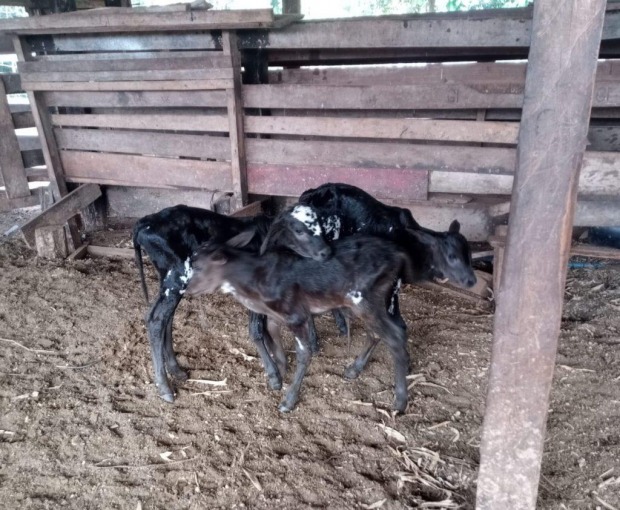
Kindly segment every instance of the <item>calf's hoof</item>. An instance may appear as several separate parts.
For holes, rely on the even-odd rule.
[[[403,414],[406,410],[408,403],[407,398],[402,399],[400,398],[396,398],[395,401],[394,405],[394,409],[397,413],[398,414]]]
[[[349,380],[352,380],[358,378],[360,374],[360,371],[356,368],[354,364],[347,366],[344,372],[344,377]]]
[[[160,397],[165,401],[169,403],[174,403],[175,398],[173,393],[160,393]]]
[[[273,376],[275,377],[269,377],[268,380],[269,387],[273,390],[281,390],[282,388],[282,382],[280,378]]]
[[[285,401],[283,401],[278,405],[278,410],[282,413],[286,413],[290,412],[295,408],[295,404],[291,404]]]

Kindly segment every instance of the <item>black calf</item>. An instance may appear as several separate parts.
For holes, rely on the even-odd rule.
[[[266,251],[260,258],[232,246],[241,246],[250,239],[249,235],[242,234],[225,245],[209,243],[200,249],[193,263],[195,273],[187,288],[188,294],[213,293],[219,289],[232,293],[237,300],[253,311],[268,316],[269,331],[274,335],[269,341],[281,374],[286,370],[286,362],[277,326],[284,323],[296,337],[297,366],[293,382],[279,408],[283,412],[292,410],[297,402],[302,381],[312,356],[310,333],[310,324],[312,315],[336,308],[346,308],[363,321],[369,331],[379,336],[390,347],[395,365],[395,409],[403,412],[407,404],[407,392],[406,377],[409,361],[405,331],[396,324],[386,311],[385,300],[395,279],[400,275],[410,279],[409,258],[398,246],[375,237],[357,235],[333,242],[333,257],[323,261],[303,258],[286,251]],[[357,360],[351,368],[355,373],[357,364],[363,366],[366,362]]]
[[[267,232],[270,221],[265,215],[252,218],[235,218],[224,216],[208,210],[179,205],[139,219],[134,228],[133,240],[137,265],[145,298],[148,303],[148,293],[144,277],[141,248],[146,252],[159,274],[160,280],[160,287],[158,295],[146,316],[146,323],[153,361],[155,380],[160,396],[168,402],[174,401],[174,395],[166,375],[166,368],[171,376],[182,381],[187,380],[187,373],[179,366],[173,349],[172,328],[174,313],[184,293],[193,272],[191,256],[198,248],[200,244],[210,240],[225,241],[249,227],[255,227],[259,235],[246,248],[258,252],[261,240]],[[264,320],[250,313],[250,336],[259,349],[263,344],[262,333]]]

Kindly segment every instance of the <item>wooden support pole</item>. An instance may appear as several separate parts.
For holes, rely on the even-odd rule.
[[[5,86],[2,80],[0,80],[0,169],[8,198],[20,198],[29,196],[30,192],[26,174],[21,155],[20,147],[16,135],[12,117],[7,99]]]
[[[233,210],[242,207],[247,204],[247,195],[248,191],[247,178],[245,140],[243,121],[243,101],[241,93],[241,62],[236,32],[224,30],[222,34],[222,45],[224,54],[230,56],[232,63],[233,71],[232,88],[227,90],[227,105],[229,129],[229,135],[231,147],[232,181],[234,196]]]
[[[38,256],[49,259],[62,259],[66,258],[68,254],[64,227],[61,225],[51,225],[37,228],[35,231],[35,243]]]
[[[52,194],[56,201],[68,194],[68,189],[65,181],[63,168],[52,127],[47,105],[42,99],[30,90],[27,94],[36,128],[41,142],[41,147],[48,172]],[[75,219],[69,219],[68,224],[68,230],[69,236],[67,240],[70,252],[76,249],[82,244]],[[13,44],[19,61],[24,62],[28,60],[26,45],[19,36],[13,36]],[[34,242],[34,231],[27,242],[31,247]]]
[[[557,348],[577,186],[585,146],[593,94],[594,79],[605,11],[606,0],[565,0],[560,10],[554,0],[537,0],[534,5],[531,45],[528,64],[509,227],[495,318],[493,347],[486,408],[481,445],[481,459],[476,508],[480,510],[514,509],[534,509],[536,504],[550,391]]]

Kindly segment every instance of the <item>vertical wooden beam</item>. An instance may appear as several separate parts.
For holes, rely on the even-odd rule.
[[[4,83],[0,79],[0,169],[7,195],[9,199],[29,196],[30,194],[27,178],[22,159],[19,144],[16,136],[13,122],[7,99]]]
[[[593,94],[594,79],[605,10],[606,0],[566,0],[559,9],[556,0],[535,0],[531,44],[528,64],[508,234],[494,325],[494,339],[485,417],[481,445],[481,463],[478,481],[477,510],[534,509],[536,503],[550,391],[557,347],[578,180],[586,139]]]
[[[69,193],[64,177],[64,173],[60,156],[57,146],[50,119],[45,102],[40,94],[38,95],[31,91],[27,91],[27,96],[30,104],[33,117],[38,133],[45,162],[47,167],[51,190],[55,200],[58,200]],[[81,245],[81,241],[75,220],[74,218],[68,221],[68,238],[69,250],[73,251]],[[27,53],[26,45],[19,36],[14,36],[13,40],[15,51],[19,60],[24,61],[29,60]]]
[[[234,198],[233,210],[242,207],[247,204],[247,192],[248,194],[244,128],[243,123],[243,102],[241,92],[241,62],[236,32],[224,30],[222,34],[222,45],[224,54],[230,56],[232,62],[233,72],[232,88],[227,89],[227,106],[229,125],[229,134],[231,146],[232,179]]]

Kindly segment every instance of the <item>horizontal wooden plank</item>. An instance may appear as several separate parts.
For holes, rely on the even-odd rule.
[[[523,85],[499,84],[493,86],[486,84],[425,84],[394,87],[385,85],[370,86],[342,87],[291,85],[247,85],[243,87],[244,106],[256,108],[325,109],[409,109],[424,108],[428,109],[483,108],[521,108],[523,100]]]
[[[164,106],[171,107],[226,107],[226,91],[202,91],[168,92],[156,91],[134,92],[129,91],[117,92],[48,92],[44,93],[45,103],[51,106],[80,107],[86,108],[91,107],[111,108],[116,107],[132,108],[137,107],[160,107]]]
[[[92,184],[88,185],[79,187],[75,190],[63,197],[40,214],[29,221],[20,228],[26,242],[30,247],[34,247],[35,243],[35,230],[41,227],[53,225],[62,225],[102,195],[99,186]]]
[[[167,114],[92,114],[88,115],[82,114],[52,114],[51,119],[53,125],[58,126],[111,128],[118,129],[158,130],[175,131],[228,132],[228,118],[224,115],[207,115]]]
[[[127,248],[118,248],[114,247],[98,246],[90,244],[86,247],[86,252],[92,257],[118,258],[123,259],[129,259],[133,260],[135,257],[135,253],[133,249]]]
[[[30,72],[21,74],[22,83],[27,84],[34,82],[116,82],[134,81],[138,82],[161,81],[170,81],[177,80],[181,81],[200,80],[209,82],[209,86],[204,88],[225,88],[225,86],[210,86],[215,80],[218,84],[221,80],[231,80],[233,76],[233,68],[222,68],[218,69],[197,69],[163,70],[120,71],[54,72]],[[31,85],[23,85],[26,87]]]
[[[247,133],[364,138],[407,139],[515,144],[517,140],[518,124],[493,122],[475,123],[468,121],[448,121],[425,119],[395,119],[316,117],[266,116],[245,116],[244,129]],[[69,115],[57,114],[52,116],[52,124],[59,126],[101,127],[123,129],[174,130],[197,131],[228,132],[228,120],[226,116],[154,115],[131,115],[113,114],[91,115]]]
[[[394,168],[451,172],[475,172],[487,174],[510,174],[514,173],[515,149],[482,147],[457,146],[417,145],[409,143],[399,143],[281,140],[248,138],[245,143],[248,163],[271,165],[290,165],[339,167]]]
[[[483,122],[418,119],[409,118],[403,119],[319,117],[261,116],[246,116],[244,127],[246,133],[251,133],[335,137],[395,139],[496,143],[516,145],[519,127],[518,123]]]
[[[330,167],[259,165],[249,163],[247,169],[249,193],[280,196],[297,196],[307,189],[317,187],[329,181],[346,183],[373,190],[373,195],[379,198],[388,198],[405,201],[426,199],[428,186],[428,173],[424,171],[408,170],[395,168],[381,169]]]
[[[269,84],[288,84],[336,86],[401,85],[447,83],[473,83],[480,82],[525,83],[526,63],[480,63],[456,65],[455,64],[434,64],[403,66],[391,66],[343,67],[305,68],[274,70],[269,71]],[[608,65],[603,72],[606,77],[609,73]]]
[[[200,56],[196,56],[194,51],[184,57],[184,51],[171,57],[169,53],[148,53],[148,57],[140,58],[133,54],[128,59],[126,54],[122,54],[115,58],[104,58],[96,54],[82,54],[80,59],[78,55],[62,55],[63,59],[46,59],[39,56],[40,60],[22,62],[18,62],[19,74],[34,73],[105,72],[152,71],[165,71],[199,69],[208,69],[213,70],[223,68],[231,68],[231,62],[230,57],[225,56],[220,52],[200,52]]]
[[[272,9],[234,10],[201,10],[165,12],[147,12],[127,10],[122,12],[103,9],[96,9],[91,11],[47,15],[44,20],[38,17],[15,18],[4,20],[0,24],[0,30],[13,33],[26,34],[89,33],[138,32],[144,31],[151,32],[172,30],[176,31],[190,30],[268,28],[274,21]]]
[[[435,171],[430,173],[429,191],[440,193],[485,194],[510,195],[512,191],[513,177],[509,175],[488,175],[462,172],[454,173],[442,171]],[[580,174],[579,193],[585,195],[616,196],[620,195],[620,154],[611,152],[586,152]],[[505,149],[511,151],[514,149]]]
[[[7,212],[12,210],[21,208],[37,206],[40,202],[39,194],[35,193],[25,197],[15,198],[10,199],[5,197],[0,197],[0,212]]]
[[[577,256],[597,258],[612,260],[620,260],[620,249],[606,247],[578,244],[570,246],[570,256]],[[505,246],[506,242],[506,238],[503,236],[491,236],[489,239],[489,243],[493,246]]]
[[[95,182],[103,184],[110,184],[130,186],[144,186],[166,188],[197,188],[215,191],[232,191],[230,163],[180,159],[161,158],[141,156],[75,151],[61,151],[61,159],[65,173],[65,177],[68,182]]]
[[[227,138],[202,135],[159,133],[140,131],[95,130],[91,129],[61,129],[57,128],[54,130],[58,148],[65,149],[110,152],[151,155],[157,156],[206,158],[224,160],[230,160],[230,143]]]
[[[64,82],[42,81],[22,81],[22,86],[24,90],[31,91],[160,91],[205,90],[226,89],[232,87],[232,80],[222,79],[197,79],[180,81],[172,80],[148,81],[121,81],[99,82]]]
[[[19,74],[15,73],[4,73],[0,74],[0,78],[4,85],[6,94],[13,94],[22,92],[23,90]]]
[[[214,198],[219,192],[209,192],[199,189],[169,189],[138,187],[113,186],[106,186],[107,212],[109,217],[132,218],[139,218],[157,212],[164,208],[180,204],[212,210]]]

